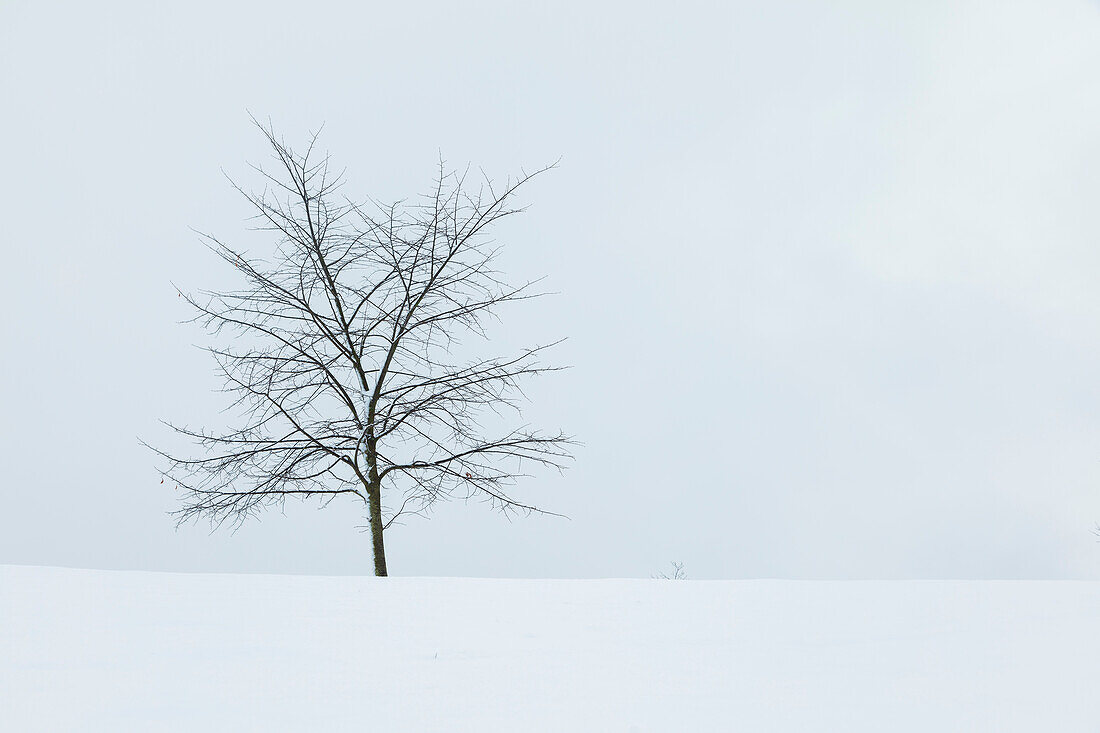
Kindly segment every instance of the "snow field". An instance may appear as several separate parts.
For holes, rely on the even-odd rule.
[[[0,566],[0,731],[887,731],[1100,731],[1100,583],[1054,581],[781,581],[511,580],[175,574]]]

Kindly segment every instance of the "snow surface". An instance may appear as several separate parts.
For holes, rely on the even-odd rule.
[[[810,582],[806,581],[504,580],[172,574],[0,566],[0,729],[15,731],[876,731],[1100,731],[1100,583],[1053,581],[943,581]]]

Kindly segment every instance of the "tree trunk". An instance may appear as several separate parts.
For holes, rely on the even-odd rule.
[[[383,536],[383,529],[379,483],[367,487],[369,505],[370,525],[372,540],[375,575],[381,577],[388,576],[386,563]]]

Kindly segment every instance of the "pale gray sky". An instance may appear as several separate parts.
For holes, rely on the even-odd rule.
[[[387,534],[388,560],[394,574],[579,577],[648,575],[679,559],[696,578],[1100,577],[1100,382],[1100,8],[1085,1],[957,2],[552,3],[538,9],[514,3],[33,3],[0,3],[2,298],[0,562],[178,570],[369,573],[370,551],[360,505],[289,506],[231,534],[196,525],[176,531],[166,514],[175,504],[135,436],[159,438],[158,417],[217,425],[221,398],[198,331],[175,323],[187,315],[169,281],[190,289],[223,285],[229,276],[199,243],[190,226],[236,241],[248,212],[223,179],[221,168],[248,181],[245,164],[265,154],[245,111],[270,120],[293,142],[325,121],[324,145],[349,172],[349,193],[392,199],[417,193],[430,182],[438,155],[501,176],[562,157],[561,167],[530,190],[531,211],[498,233],[511,243],[505,265],[517,279],[545,274],[558,295],[510,315],[506,339],[529,343],[568,335],[559,357],[576,368],[533,386],[530,419],[584,440],[573,471],[528,482],[521,495],[572,517],[504,520],[479,505],[450,504]]]

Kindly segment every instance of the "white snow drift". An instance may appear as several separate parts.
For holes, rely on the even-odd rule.
[[[0,566],[0,729],[15,731],[338,731],[1100,731],[1100,583],[1048,581],[864,582],[603,580],[595,581],[496,580],[160,574]]]

